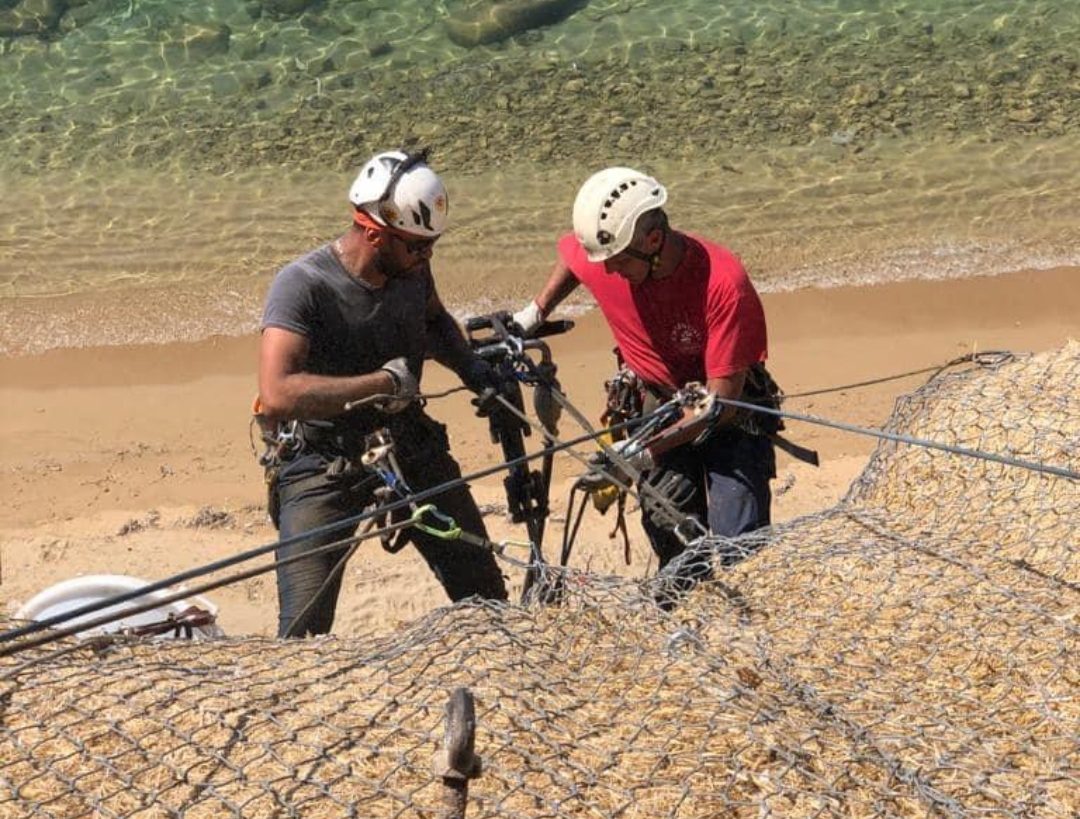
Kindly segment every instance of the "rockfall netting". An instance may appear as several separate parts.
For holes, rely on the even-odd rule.
[[[476,745],[483,771],[469,784],[468,815],[535,817],[901,816],[958,815],[1075,817],[1080,809],[1080,535],[1080,484],[1075,480],[907,445],[885,443],[840,505],[733,545],[750,553],[666,613],[651,602],[663,577],[644,582],[573,572],[566,576],[561,606],[464,606],[439,610],[389,638],[124,642],[101,648],[38,648],[0,661],[0,816],[446,816],[442,778],[433,766],[450,689],[465,685],[476,699]],[[1076,470],[1080,467],[1080,344],[1057,351],[941,376],[898,404],[889,428],[902,433]],[[725,555],[731,543],[708,544]]]

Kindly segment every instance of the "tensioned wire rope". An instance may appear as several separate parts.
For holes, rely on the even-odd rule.
[[[361,532],[286,558],[282,558],[265,565],[246,570],[147,602],[62,629],[50,631],[45,635],[0,647],[0,657],[11,655],[74,635],[80,632],[128,617],[157,609],[165,605],[264,574],[283,566],[316,556],[356,545],[366,540],[393,533],[402,529],[420,525],[423,515],[438,512],[434,504],[418,508],[410,518],[378,528],[366,528]],[[135,590],[82,607],[92,612],[111,607],[131,599],[131,595],[140,596],[146,592]],[[478,536],[473,536],[488,543],[501,557],[519,568],[527,568],[529,564],[506,555],[505,548],[510,545],[523,545],[511,540],[497,542]],[[471,478],[471,476],[451,481],[430,490],[441,492]],[[73,611],[48,619],[61,622],[80,615]],[[290,630],[318,597],[318,592],[290,625]],[[0,679],[5,679],[38,660],[20,666],[8,674],[0,675]],[[374,509],[374,515],[384,515],[389,508],[388,504]],[[168,578],[150,585],[173,585],[176,581]],[[196,576],[211,573],[205,565],[201,570],[191,570]],[[344,528],[344,521],[321,529]],[[457,529],[448,529],[447,533],[453,537],[460,536]],[[15,630],[0,634],[0,639],[8,639]],[[295,537],[311,537],[313,530]],[[343,557],[336,568],[343,566],[347,557]],[[66,648],[48,656],[66,652]],[[40,625],[45,621],[36,621],[33,625]]]
[[[348,538],[333,544],[335,548],[349,547],[335,563],[321,585],[309,599],[303,608],[291,621],[285,631],[285,636],[295,636],[294,631],[297,625],[325,592],[335,577],[339,575],[365,537]],[[659,491],[649,485],[641,485],[640,494],[646,494],[670,516],[668,522],[675,528],[687,520],[697,523],[702,536],[707,533],[694,518],[681,514],[678,508]],[[567,453],[623,491],[640,496],[634,489],[632,483],[625,483],[610,471],[590,462],[581,454],[567,448]],[[603,435],[607,430],[596,431],[585,416],[560,391],[549,383],[548,387],[559,402],[589,434],[596,436]],[[530,419],[502,395],[494,395],[495,399],[508,411],[542,434],[555,445],[560,443],[554,433],[542,425]],[[635,480],[641,476],[620,455],[608,447],[604,449],[620,468]],[[346,405],[350,407],[384,400],[390,396],[376,395]],[[443,397],[464,388],[455,388],[441,393],[418,396],[424,398]],[[639,425],[648,421],[642,417],[629,422]],[[402,494],[402,499],[414,503],[411,494]],[[321,553],[323,549],[309,551],[306,555]],[[539,454],[544,454],[547,448],[542,448]],[[384,515],[386,507],[379,507]],[[656,414],[665,408],[659,407]],[[525,569],[530,564],[521,564]]]
[[[285,636],[295,636],[294,630],[300,621],[326,591],[335,578],[340,574],[362,540],[354,537],[348,545],[348,549],[335,563],[321,585],[310,598],[301,611],[291,621],[285,631]],[[642,485],[641,491],[649,496],[670,515],[668,522],[676,528],[685,521],[697,522],[701,536],[707,533],[694,518],[681,514],[676,506],[653,487]],[[555,444],[560,443],[552,431],[530,419],[502,395],[494,394],[494,398],[507,410],[534,429],[540,431],[547,440]],[[600,474],[622,491],[638,495],[631,484],[624,483],[615,475],[570,449],[566,449],[568,453],[591,470]],[[591,435],[603,435],[604,431],[597,433],[588,420],[553,384],[547,383],[547,387],[565,409],[572,414],[582,427]],[[609,447],[603,448],[620,468],[627,472],[636,480],[640,475],[616,452]],[[391,398],[384,395],[374,395],[346,404],[347,409]],[[530,369],[539,382],[544,380],[537,374],[534,362],[526,356],[519,361]],[[437,394],[425,394],[417,398],[445,397],[465,387],[451,389]],[[638,425],[647,423],[647,418],[638,418],[628,422]],[[411,500],[411,494],[402,493],[398,485],[397,490],[404,500]],[[665,407],[658,407],[655,413],[659,414]],[[546,447],[540,450],[541,455],[548,451]],[[512,541],[504,541],[507,546]],[[525,569],[530,564],[522,564]]]
[[[497,398],[508,410],[548,435],[552,443],[536,452],[409,495],[361,514],[298,534],[286,539],[250,550],[239,555],[189,570],[139,588],[1,633],[0,642],[6,642],[81,616],[122,604],[189,579],[205,575],[311,537],[376,519],[408,505],[412,505],[468,482],[543,456],[549,452],[567,451],[581,462],[603,475],[615,485],[632,492],[632,488],[570,448],[579,444],[620,429],[645,423],[665,408],[661,406],[653,413],[596,431],[562,393],[554,390],[560,400],[588,430],[587,434],[566,442],[559,442],[544,428],[533,423],[501,395]],[[64,629],[52,631],[43,637],[19,642],[11,646],[0,646],[0,657],[43,645],[127,617],[153,610],[173,602],[251,578],[299,560],[348,547],[354,547],[362,541],[416,525],[417,515],[409,519],[374,531],[369,530],[269,564],[116,612]],[[328,585],[328,579],[289,626],[290,631]],[[679,515],[677,508],[657,492],[657,502],[665,505],[673,516]],[[343,568],[351,554],[351,549],[332,568],[331,577]],[[525,569],[528,565],[501,553],[508,541],[499,550],[503,558]],[[613,453],[624,469],[636,472],[617,453]],[[426,507],[417,511],[423,513],[434,508]]]
[[[719,403],[737,408],[750,410],[788,419],[795,420],[889,441],[943,451],[953,454],[984,460],[1073,480],[1080,480],[1080,472],[1066,468],[982,451],[960,446],[941,443],[928,439],[888,432],[830,420],[817,416],[778,410],[732,399],[715,398]]]
[[[640,424],[643,419],[632,419],[602,430],[580,436],[498,464],[414,493],[409,496],[347,518],[207,564],[187,570],[101,601],[97,601],[0,633],[0,643],[8,642],[51,627],[60,623],[130,601],[176,584],[212,573],[261,556],[282,547],[289,546],[316,536],[358,525],[365,521],[426,500],[454,488],[544,456],[549,452],[559,452],[593,440],[600,435]],[[0,657],[13,652],[11,647],[0,647]],[[166,601],[158,600],[151,608],[157,608]],[[138,612],[129,609],[119,616],[124,616]],[[412,524],[412,520],[403,522],[397,529]],[[329,545],[334,548],[340,548],[344,541]],[[274,568],[276,564],[271,564],[263,569]]]
[[[6,646],[0,646],[0,657],[11,655],[63,639],[83,631],[101,626],[124,618],[154,610],[173,602],[210,591],[263,574],[282,566],[338,549],[414,525],[414,521],[410,519],[376,529],[367,529],[361,533],[312,549],[301,554],[277,560],[269,564],[249,569],[141,604],[65,628],[51,631],[39,637],[25,640]],[[7,679],[40,662],[68,653],[73,647],[66,647],[22,664],[0,676],[0,680]],[[125,601],[119,599],[130,592],[90,605],[93,611],[111,607]],[[66,615],[58,615],[62,620],[71,619]],[[12,632],[5,632],[0,638],[5,638]]]
[[[930,381],[952,367],[967,363],[985,367],[997,366],[1014,357],[1013,353],[999,349],[965,354],[941,364],[867,380],[781,396],[782,400],[803,398],[875,385],[931,372]],[[671,516],[669,522],[674,525],[685,517],[669,500],[651,486],[644,485],[635,493],[633,485],[620,480],[614,475],[590,462],[583,456],[568,449],[569,454],[587,467],[601,474],[619,489],[635,495],[640,501],[640,493],[645,493]],[[545,383],[562,408],[569,412],[583,429],[597,437],[620,428],[618,424],[607,430],[597,431],[588,420],[553,383]],[[511,413],[555,443],[559,443],[558,438],[541,424],[531,420],[503,397],[496,396],[497,400]],[[812,416],[800,416],[751,404],[719,399],[721,403],[813,423]],[[641,476],[618,452],[604,446],[605,452],[622,472],[635,480]],[[663,409],[663,404],[651,414],[634,419],[624,426],[638,426],[646,423]],[[537,380],[544,382],[531,358],[524,357],[522,362]],[[444,397],[466,388],[459,387],[436,393],[419,396],[425,398]],[[393,396],[375,395],[350,404],[355,406],[389,398]],[[850,425],[835,428],[857,433],[872,434],[871,430]],[[829,427],[833,423],[821,418],[815,422]],[[917,443],[918,439],[912,439],[906,443]]]
[[[932,380],[948,369],[967,363],[983,366],[998,366],[1015,357],[1011,351],[1001,350],[988,350],[969,353],[950,360],[942,364],[934,365],[850,383],[792,393],[783,393],[783,400],[799,399],[877,385],[929,373]],[[434,399],[441,398],[469,389],[464,386],[460,386],[433,393],[424,393],[417,397],[425,399]],[[589,423],[580,421],[582,417],[579,413],[575,416],[584,428],[590,428]],[[354,407],[366,403],[370,399],[362,399],[351,403]],[[371,396],[372,399],[383,399],[388,396]],[[577,410],[568,408],[572,413]]]
[[[837,422],[815,416],[769,408],[745,402],[716,397],[717,402],[731,407],[753,411],[892,441],[990,461],[1068,479],[1080,480],[1080,473],[1068,469],[909,436]],[[1009,351],[985,351],[963,355],[937,366],[837,387],[816,390],[782,398],[811,396],[867,386],[925,373],[931,373],[928,383],[950,368],[961,364],[970,363],[982,367],[998,366],[1014,357]],[[668,568],[674,571],[676,566],[689,560],[699,559],[702,544],[710,540],[709,533],[704,531],[701,536],[686,544],[688,549]],[[593,428],[589,422],[557,388],[548,385],[560,405],[572,414],[582,427],[591,432]],[[534,422],[500,396],[499,400],[507,410],[557,443],[557,438],[541,424]],[[624,474],[630,474],[634,480],[640,480],[640,474],[610,448],[605,446],[604,450],[609,456],[616,455],[613,459]],[[644,482],[640,483],[641,494],[653,493],[669,513],[673,507],[669,499]],[[567,518],[566,527],[573,525],[575,533],[585,508],[583,503],[574,524]],[[572,451],[568,453],[595,470],[595,466],[578,453]],[[620,481],[612,480],[621,489],[627,489]],[[564,535],[564,556],[567,550]]]
[[[186,580],[205,575],[312,537],[345,528],[435,496],[455,487],[543,456],[549,452],[569,451],[573,447],[619,430],[640,425],[666,407],[662,406],[652,413],[559,443],[543,426],[539,427],[550,440],[550,444],[537,451],[444,483],[366,512],[172,576],[131,591],[1,633],[0,642],[8,642],[72,619],[126,602]],[[1069,469],[904,435],[829,420],[821,417],[769,408],[737,400],[717,398],[725,405],[832,428],[843,431],[989,461],[1073,480],[1080,480],[1080,473]],[[233,578],[214,583],[214,588],[272,570],[278,566],[326,550],[339,549],[358,540],[353,536],[292,558],[276,562]],[[106,622],[150,610],[194,593],[189,590],[174,597],[157,600],[110,616]],[[55,631],[46,637],[0,648],[0,658],[68,635]],[[364,533],[359,540],[414,525],[411,519],[378,531]],[[500,396],[501,404],[533,426],[538,426]],[[560,390],[552,388],[553,393],[564,407],[573,407]],[[616,465],[634,472],[618,453],[613,453],[607,448],[608,454],[615,454]],[[94,626],[91,622],[64,631],[75,633]],[[588,421],[575,409],[570,409],[576,418],[588,427]],[[600,469],[616,485],[625,488],[626,484]],[[595,469],[582,455],[571,451],[571,455]]]

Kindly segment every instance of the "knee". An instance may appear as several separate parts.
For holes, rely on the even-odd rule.
[[[444,543],[441,550],[431,550],[425,555],[432,570],[453,603],[472,597],[494,600],[506,600],[508,596],[504,578],[494,557],[487,551],[478,547],[474,548],[459,543],[460,549],[448,550]]]
[[[757,494],[749,487],[737,481],[731,480],[718,481],[710,488],[708,513],[710,531],[714,534],[733,538],[764,526],[764,515]]]

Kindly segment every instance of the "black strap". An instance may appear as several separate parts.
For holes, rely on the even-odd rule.
[[[807,463],[816,467],[820,465],[818,451],[800,446],[783,437],[778,434],[773,434],[768,437],[777,448],[781,449],[797,460]]]

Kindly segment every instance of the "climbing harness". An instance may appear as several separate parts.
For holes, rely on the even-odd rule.
[[[605,408],[601,416],[601,424],[614,432],[601,432],[597,439],[600,452],[628,436],[623,424],[642,416],[644,411],[645,391],[643,383],[625,363],[618,348],[614,348],[618,364],[616,374],[604,383],[605,393]],[[622,534],[625,564],[629,567],[631,559],[630,539],[625,516],[627,493],[625,489],[606,479],[596,471],[591,471],[578,479],[572,487],[568,503],[568,521],[574,507],[576,493],[583,492],[596,510],[603,516],[613,506],[617,510],[614,525],[608,537],[613,540],[617,534]],[[559,565],[565,567],[585,509],[584,501],[576,514],[573,527],[564,527],[562,552]]]
[[[573,322],[545,322],[531,338],[523,338],[506,311],[468,318],[464,325],[473,351],[490,364],[499,384],[484,391],[474,401],[479,416],[487,418],[493,443],[499,444],[508,467],[503,483],[511,521],[525,524],[531,546],[530,563],[523,586],[523,598],[556,599],[557,589],[532,589],[544,571],[543,538],[550,509],[549,498],[555,437],[563,408],[584,420],[561,392],[554,363],[544,337],[572,329]],[[619,369],[605,384],[606,400],[602,421],[611,432],[598,435],[599,452],[592,459],[589,470],[572,485],[567,514],[573,525],[564,527],[560,564],[566,566],[581,522],[583,509],[574,510],[579,494],[584,494],[601,515],[614,506],[617,514],[609,538],[622,534],[624,558],[630,563],[630,543],[626,519],[627,491],[640,476],[627,463],[611,446],[621,440],[642,447],[659,445],[676,432],[676,422],[688,415],[697,416],[703,430],[692,443],[700,444],[711,434],[724,406],[699,384],[690,384],[646,412],[660,397],[619,359]],[[382,511],[395,498],[409,499],[412,493],[394,457],[394,443],[388,429],[381,429],[365,437],[363,455],[356,457],[337,456],[327,467],[327,474],[337,477],[361,468],[377,477],[382,484],[374,493],[376,520],[381,524],[402,522],[405,510]],[[272,518],[277,495],[273,483],[281,463],[304,447],[303,427],[294,422],[268,424],[255,406],[266,450],[260,460],[266,468]],[[701,536],[701,523],[688,523],[689,518],[663,497],[663,486],[640,486],[640,491],[649,496],[648,507],[686,543]],[[783,394],[763,367],[756,367],[747,379],[746,399],[766,407],[778,407]],[[532,388],[533,408],[543,440],[539,469],[530,469],[524,461],[526,437],[531,434],[532,423],[524,414],[523,386]],[[749,433],[775,435],[783,420],[748,410],[739,412],[737,425]],[[411,540],[409,528],[380,537],[384,550],[398,552]],[[407,504],[415,512],[415,502]]]
[[[646,417],[645,409],[652,405],[647,419],[635,428],[616,437],[598,438],[602,451],[592,457],[590,470],[574,481],[568,501],[568,519],[575,522],[564,531],[561,566],[567,565],[584,509],[584,501],[575,513],[578,492],[584,492],[602,515],[614,504],[618,504],[615,527],[609,537],[613,538],[617,532],[623,531],[626,559],[629,564],[629,543],[625,520],[626,487],[609,480],[613,473],[626,472],[610,455],[617,440],[626,442],[619,450],[624,453],[646,449],[666,450],[665,442],[685,434],[685,425],[677,423],[688,416],[690,425],[701,429],[688,445],[700,446],[719,430],[718,420],[729,405],[699,383],[692,382],[664,397],[658,390],[647,385],[628,368],[616,348],[618,368],[614,377],[605,383],[606,403],[602,421],[609,426],[612,422]],[[741,405],[729,426],[751,435],[767,437],[777,446],[800,460],[817,466],[819,457],[815,451],[799,446],[779,435],[784,428],[783,418],[777,414],[783,399],[783,392],[762,363],[750,367],[747,375]],[[699,528],[687,524],[688,518],[675,517],[667,522],[680,540],[687,543],[700,536]],[[663,516],[666,511],[655,496],[665,494],[662,486],[650,486],[651,492],[643,492],[643,502]]]
[[[617,373],[605,383],[605,409],[601,416],[601,423],[606,427],[616,427],[624,422],[641,417],[644,411],[645,392],[643,383],[625,364],[617,347],[615,353],[618,363]],[[625,521],[621,519],[624,512],[626,493],[610,482],[598,481],[588,489],[589,497],[597,511],[603,515],[612,504],[617,504],[619,517],[616,523],[616,530],[621,528],[626,538]],[[626,439],[626,430],[620,427],[617,432],[603,434],[597,439],[601,452],[605,446],[611,447],[616,441]],[[629,545],[627,541],[626,549],[629,556]]]
[[[574,519],[574,526],[565,528],[560,565],[566,568],[588,499],[604,515],[612,505],[616,505],[616,518],[609,539],[622,532],[625,560],[630,566],[630,541],[625,518],[627,492],[631,476],[612,457],[612,445],[617,441],[626,441],[623,451],[657,445],[674,433],[674,425],[688,413],[700,417],[705,429],[693,443],[700,443],[711,431],[711,424],[723,409],[699,383],[689,384],[654,409],[647,416],[643,414],[647,397],[643,382],[620,361],[616,375],[605,384],[607,400],[602,420],[610,429],[614,420],[624,424],[613,434],[599,434],[596,442],[603,448],[589,459],[589,469],[573,483],[567,505],[567,520]],[[668,522],[679,539],[686,544],[704,534],[696,519],[679,514],[677,509],[664,509],[663,498],[650,497],[650,503]],[[645,494],[661,494],[657,487],[643,486]],[[641,421],[634,427],[624,426],[636,419]],[[580,502],[576,499],[579,493],[586,495]],[[623,478],[617,482],[612,478]]]
[[[279,421],[269,418],[263,411],[260,399],[257,395],[252,402],[252,418],[249,425],[249,440],[253,453],[264,470],[264,478],[267,494],[267,514],[275,528],[279,526],[280,508],[277,487],[282,465],[302,450],[305,444],[300,422],[296,420]],[[257,429],[264,448],[260,454],[257,450],[255,440],[255,429]]]
[[[249,437],[252,450],[261,466],[268,469],[279,469],[281,464],[303,448],[304,442],[299,420],[275,421],[264,414],[260,399],[257,395],[252,402],[252,417],[249,427]],[[254,434],[256,428],[265,448],[261,454],[257,452]]]

